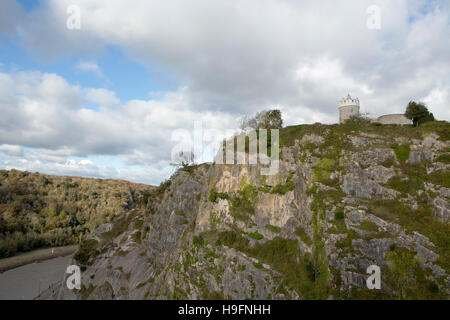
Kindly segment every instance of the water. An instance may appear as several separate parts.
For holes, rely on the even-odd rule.
[[[0,275],[0,300],[29,300],[34,298],[39,295],[39,293],[49,288],[50,285],[62,280],[66,269],[72,257],[68,256],[66,257],[60,257],[36,263],[25,265],[5,272]]]

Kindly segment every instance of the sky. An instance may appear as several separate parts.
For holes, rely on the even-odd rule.
[[[122,179],[149,184],[158,184],[169,177],[175,168],[171,164],[171,156],[180,136],[193,134],[194,127],[200,123],[204,129],[221,134],[232,132],[243,116],[274,108],[281,109],[285,125],[312,123],[337,123],[337,102],[349,93],[361,100],[361,111],[372,117],[393,113],[403,113],[410,100],[425,102],[438,120],[450,120],[450,0],[302,0],[173,0],[169,1],[143,0],[0,0],[0,168],[36,171],[49,174]],[[202,160],[212,161],[214,145],[212,138]]]

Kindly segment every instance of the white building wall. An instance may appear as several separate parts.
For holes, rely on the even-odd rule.
[[[411,125],[412,123],[412,121],[404,116],[403,114],[392,114],[388,115],[385,115],[381,116],[374,121],[383,124],[390,124],[407,125]]]
[[[350,105],[351,106],[345,106],[339,107],[339,122],[342,123],[349,119],[353,116],[359,116],[359,106],[353,105],[354,106]]]

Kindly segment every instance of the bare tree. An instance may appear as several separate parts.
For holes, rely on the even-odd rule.
[[[256,113],[254,116],[244,116],[241,122],[240,128],[243,130],[251,129],[255,130],[262,129],[278,129],[282,128],[283,122],[281,112],[280,110],[267,110]]]
[[[194,153],[191,151],[181,151],[172,156],[172,161],[171,165],[174,166],[183,166],[183,167],[192,165],[193,163],[194,165],[195,158]]]

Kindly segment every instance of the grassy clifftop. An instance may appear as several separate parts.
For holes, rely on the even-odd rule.
[[[402,137],[412,139],[422,139],[427,135],[431,133],[437,134],[442,141],[450,141],[450,123],[446,121],[438,121],[428,122],[418,127],[407,125],[403,126],[399,125],[381,125],[377,123],[372,123],[368,120],[361,118],[354,119],[343,124],[326,125],[318,123],[310,125],[299,125],[286,127],[280,130],[280,135],[281,145],[286,147],[294,145],[295,140],[300,140],[306,135],[311,134],[322,135],[327,130],[332,131],[335,136],[345,137],[352,133],[356,133],[377,134],[387,138],[397,138]]]

